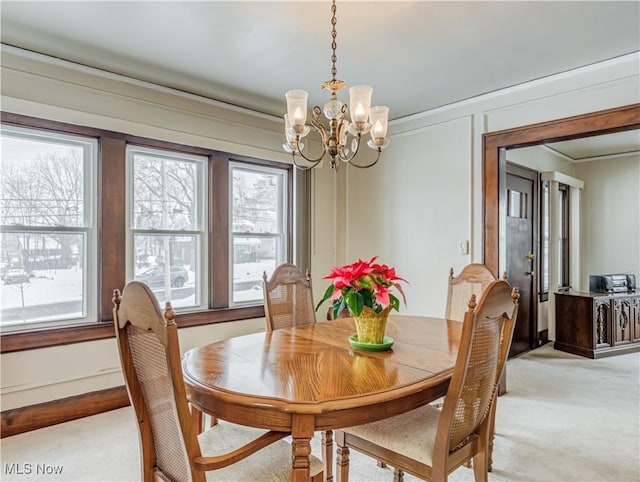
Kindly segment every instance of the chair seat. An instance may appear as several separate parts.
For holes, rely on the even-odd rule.
[[[206,473],[207,481],[227,481],[231,482],[248,481],[289,481],[291,477],[291,466],[292,448],[290,443],[284,439],[268,446],[253,454],[248,458],[224,468]],[[257,429],[219,421],[218,423],[198,436],[198,439],[203,457],[220,455],[231,452],[263,434],[264,430]],[[310,472],[311,477],[321,473],[323,469],[322,462],[317,458],[311,455],[310,460],[311,465]]]
[[[340,429],[347,434],[351,434],[392,451],[430,466],[432,465],[433,450],[439,418],[442,411],[430,405],[426,405],[406,413],[371,423]]]

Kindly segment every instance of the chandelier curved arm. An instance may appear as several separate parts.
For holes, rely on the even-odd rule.
[[[296,168],[303,170],[308,170],[313,168],[317,166],[321,161],[323,157],[321,156],[318,160],[314,161],[308,160],[298,149],[298,151],[303,158],[311,163],[311,165],[306,166],[299,164],[296,160],[296,153],[294,150],[292,153],[293,164],[294,164]]]
[[[379,160],[381,156],[382,149],[379,147],[375,150],[377,150],[377,155],[375,159],[371,163],[364,165],[359,165],[351,161],[355,155],[351,157],[352,158],[348,161],[350,165],[355,167],[358,168],[368,168],[374,166]]]
[[[327,133],[325,128],[320,119],[321,110],[317,105],[313,109],[313,118],[309,120],[311,124],[321,137],[322,151],[318,157],[314,159],[306,156],[300,148],[300,140],[299,135],[296,139],[296,150],[293,151],[293,161],[296,166],[301,169],[306,169],[315,167],[324,157],[327,151]],[[303,166],[298,164],[295,160],[295,155],[298,154],[304,159],[313,164],[310,166]]]
[[[301,151],[300,147],[300,143],[298,140],[296,150],[292,153],[295,165],[299,167],[295,160],[295,155],[298,154],[307,161],[314,165],[310,167],[314,167],[323,159],[326,152],[326,146],[324,142],[322,143],[323,145],[322,152],[317,158],[313,159],[308,157]]]

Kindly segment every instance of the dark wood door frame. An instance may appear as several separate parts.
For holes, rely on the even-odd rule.
[[[511,129],[483,134],[483,177],[484,249],[483,253],[484,263],[497,277],[504,268],[505,248],[506,201],[505,195],[506,177],[506,162],[504,156],[500,157],[500,150],[504,148],[527,147],[550,141],[558,141],[604,134],[640,128],[640,103],[626,106]]]

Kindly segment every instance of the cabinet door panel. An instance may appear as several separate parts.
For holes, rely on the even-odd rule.
[[[611,306],[609,298],[596,298],[594,301],[595,307],[595,311],[594,315],[596,332],[596,347],[608,346],[612,344],[612,332],[611,328],[613,324],[611,320]]]
[[[632,317],[633,323],[632,337],[633,341],[640,341],[640,297],[636,297],[632,299]]]
[[[613,300],[614,308],[614,324],[615,344],[631,343],[632,336],[631,335],[635,321],[635,312],[632,298],[621,298]]]

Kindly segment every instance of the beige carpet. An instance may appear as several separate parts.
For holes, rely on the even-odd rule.
[[[630,482],[640,481],[640,353],[597,360],[591,360],[559,352],[547,345],[508,363],[508,393],[499,399],[493,472],[488,476],[490,481],[600,482],[605,481]],[[26,481],[140,481],[138,462],[138,442],[132,410],[127,408],[3,439],[0,443],[2,468],[0,480],[21,482]],[[352,451],[351,481],[392,481],[392,470],[378,468],[373,460]],[[472,471],[463,467],[450,476],[450,481],[473,481]],[[25,473],[29,467],[32,473],[17,475],[16,467]],[[318,440],[314,440],[314,451],[319,454]],[[406,482],[416,479],[406,475]],[[49,473],[37,474],[38,469]],[[55,475],[56,468],[62,472]]]

